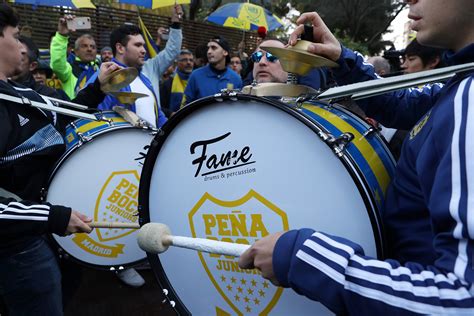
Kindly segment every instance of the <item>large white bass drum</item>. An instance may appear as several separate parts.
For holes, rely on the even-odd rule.
[[[67,126],[65,139],[67,150],[55,167],[51,176],[49,186],[43,195],[45,200],[53,204],[66,205],[87,215],[95,221],[138,223],[138,187],[143,164],[148,147],[153,137],[148,131],[134,127],[115,112],[103,112],[97,114],[102,120],[94,121],[83,119],[76,120]],[[138,246],[136,240],[137,229],[120,229],[96,228],[89,234],[75,234],[65,237],[53,235],[53,239],[58,245],[60,254],[85,265],[100,269],[124,269],[146,260],[146,254]]]
[[[350,239],[362,245],[369,256],[383,256],[383,236],[378,213],[384,200],[384,194],[394,171],[394,161],[377,131],[349,111],[323,103],[306,103],[295,106],[264,98],[236,95],[211,97],[199,100],[181,110],[168,121],[152,142],[142,172],[139,192],[140,222],[160,222],[169,226],[173,234],[250,244],[270,233],[307,227]],[[258,270],[239,270],[237,258],[198,252],[172,247],[160,256],[149,254],[148,258],[161,286],[169,290],[169,298],[176,303],[176,311],[180,314],[209,315],[318,315],[330,313],[323,305],[296,294],[293,290],[276,287],[261,277]]]

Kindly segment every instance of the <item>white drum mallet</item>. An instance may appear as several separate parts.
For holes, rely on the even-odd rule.
[[[250,245],[218,241],[201,238],[197,238],[178,236],[173,236],[168,226],[160,223],[147,223],[141,227],[138,233],[138,244],[141,249],[147,252],[157,254],[162,253],[167,250],[169,246],[173,246],[190,249],[198,251],[216,254],[226,255],[238,257],[250,247]]]

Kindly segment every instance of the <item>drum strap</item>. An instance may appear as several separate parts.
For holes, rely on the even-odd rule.
[[[63,108],[55,106],[49,103],[45,103],[34,101],[24,97],[18,97],[6,94],[0,93],[0,99],[3,100],[12,102],[20,104],[29,105],[40,109],[58,113],[67,115],[75,117],[87,119],[92,120],[97,120],[96,116],[94,115],[81,112]]]

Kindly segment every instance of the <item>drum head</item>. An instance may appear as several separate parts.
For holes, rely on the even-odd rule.
[[[122,127],[117,130],[116,126],[113,130],[105,128],[92,136],[92,140],[67,152],[54,171],[47,193],[47,201],[52,204],[67,205],[78,211],[87,215],[95,221],[128,222],[138,222],[138,188],[140,176],[145,155],[152,136],[139,129]],[[82,264],[104,269],[108,269],[112,267],[131,266],[145,259],[146,255],[138,246],[136,240],[137,230],[95,228],[91,234],[76,234],[66,237],[52,235],[54,239],[65,253]]]
[[[164,126],[164,136],[156,137],[152,144],[143,169],[139,199],[143,222],[162,222],[169,226],[173,235],[197,237],[250,244],[270,233],[308,227],[349,239],[363,246],[367,255],[377,256],[377,239],[364,200],[362,184],[357,182],[345,166],[328,145],[318,136],[319,125],[301,113],[277,102],[247,96],[230,99],[226,97],[221,103],[212,98],[203,99],[182,110]],[[198,315],[211,315],[222,311],[232,314],[319,315],[329,312],[324,306],[301,296],[290,290],[275,287],[255,270],[243,271],[238,268],[236,258],[209,254],[172,247],[160,256],[149,255],[150,261],[164,287],[172,288],[180,313],[189,312]]]

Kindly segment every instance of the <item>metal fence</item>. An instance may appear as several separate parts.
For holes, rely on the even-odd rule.
[[[69,9],[67,8],[23,5],[13,4],[21,19],[21,26],[29,25],[32,31],[32,37],[40,48],[49,48],[50,37],[56,30],[59,17],[65,14],[73,14],[77,16],[87,16],[91,18],[92,24],[92,29],[87,32],[94,36],[99,49],[105,46],[109,46],[109,37],[112,30],[125,22],[138,24],[138,11],[125,10],[106,6],[97,6],[96,9]],[[250,53],[255,47],[256,32],[244,32],[239,30],[217,26],[208,23],[191,21],[183,21],[182,25],[183,33],[183,46],[189,49],[194,50],[197,45],[207,43],[212,36],[221,35],[225,37],[231,45],[232,49],[236,51],[239,43],[244,39],[246,44],[246,51]],[[161,26],[168,27],[170,23],[170,18],[149,13],[140,12],[140,15],[146,26],[152,35],[156,35],[156,30]],[[70,39],[71,43],[79,36],[86,32],[75,32]]]

